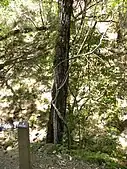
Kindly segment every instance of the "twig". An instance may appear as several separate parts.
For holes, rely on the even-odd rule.
[[[41,6],[42,0],[39,0],[39,7],[40,15],[42,23],[43,27],[44,26],[44,22],[42,12],[42,4]]]

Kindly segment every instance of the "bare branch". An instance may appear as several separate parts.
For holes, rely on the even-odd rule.
[[[44,25],[43,15],[42,12],[42,0],[39,0],[39,7],[40,15],[42,23],[43,27]]]
[[[30,20],[32,24],[33,24],[36,29],[37,26],[36,25],[30,16],[25,15],[27,14],[22,14],[26,17],[26,19]]]

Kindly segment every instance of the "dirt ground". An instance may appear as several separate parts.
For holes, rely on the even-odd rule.
[[[95,164],[90,164],[82,160],[79,160],[65,153],[55,152],[57,151],[53,144],[46,144],[41,141],[40,144],[33,142],[31,144],[31,149],[30,147],[31,155],[31,169],[108,169],[103,165],[99,166]],[[0,132],[0,169],[19,169],[19,154],[18,149],[17,136],[15,136],[15,132]],[[36,135],[36,132],[33,134]],[[9,133],[11,134],[9,137]],[[32,139],[34,138],[36,137],[32,137]]]
[[[104,169],[104,166],[98,166],[95,164],[89,164],[80,160],[73,159],[71,156],[67,155],[63,155],[52,153],[46,152],[44,148],[43,149],[35,152],[31,152],[31,159],[32,169]],[[19,169],[19,162],[18,153],[18,149],[14,149],[6,151],[1,148],[0,151],[0,169]]]

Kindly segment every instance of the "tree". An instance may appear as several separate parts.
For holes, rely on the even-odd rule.
[[[66,104],[68,88],[68,84],[69,66],[69,49],[70,29],[70,24],[71,20],[72,8],[73,0],[60,0],[58,1],[59,15],[59,23],[58,36],[56,40],[56,51],[54,59],[54,82],[52,90],[52,95],[51,108],[49,116],[48,129],[47,138],[47,142],[52,143],[59,143],[62,141],[64,129],[64,121],[66,114]]]
[[[64,132],[64,125],[69,128],[69,132],[72,145],[76,143],[82,147],[91,146],[92,138],[94,143],[95,139],[99,140],[98,133],[106,137],[109,133],[112,139],[119,131],[125,129],[121,122],[125,122],[122,118],[126,112],[127,108],[126,102],[127,98],[126,85],[127,87],[127,78],[126,67],[127,63],[126,52],[127,45],[126,18],[127,1],[123,0],[107,0],[103,1],[87,0],[75,0],[73,4],[73,14],[72,11],[72,1],[61,0],[57,1],[47,0],[43,1],[37,0],[27,2],[23,0],[21,2],[17,1],[1,0],[2,6],[0,12],[1,19],[0,42],[0,84],[2,89],[6,91],[5,95],[1,94],[0,99],[2,106],[0,109],[2,117],[11,115],[19,120],[23,116],[28,119],[30,123],[39,124],[42,128],[42,124],[46,125],[48,119],[48,127],[47,142],[60,143]],[[52,101],[50,110],[50,97],[46,102],[43,93],[49,91],[52,85],[52,73],[54,76],[54,81],[52,91]],[[70,17],[71,19],[71,34],[70,31]],[[99,125],[103,125],[103,129],[100,129]],[[68,138],[64,134],[65,142]],[[48,105],[44,111],[43,106]],[[37,10],[31,6],[37,6]],[[5,1],[11,3],[9,6]],[[20,9],[17,14],[16,9]],[[101,145],[99,150],[102,152]],[[108,134],[105,136],[104,131]],[[14,4],[15,8],[11,8]],[[49,120],[47,117],[49,112]],[[94,150],[94,146],[90,149]],[[38,106],[38,101],[41,106]],[[3,103],[6,103],[5,108]]]

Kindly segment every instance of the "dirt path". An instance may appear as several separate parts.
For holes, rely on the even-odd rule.
[[[72,157],[66,154],[62,155],[60,153],[56,153],[56,150],[53,144],[44,144],[40,146],[40,144],[36,143],[31,144],[31,159],[32,169],[107,169],[103,167],[105,166],[98,166],[95,164],[89,164],[86,162],[72,158]],[[0,139],[0,169],[19,169],[19,161],[18,144],[15,138],[11,140],[11,137],[8,136],[8,133],[5,133],[7,134],[1,132]]]
[[[73,159],[71,156],[67,155],[54,154],[50,153],[43,152],[44,148],[42,151],[38,151],[35,153],[36,152],[31,153],[31,155],[32,169],[104,169],[104,167],[99,167],[94,164],[89,164],[79,160]],[[0,150],[0,169],[19,169],[19,162],[18,155],[18,151],[19,150],[15,149],[9,151],[5,151],[1,149]]]

